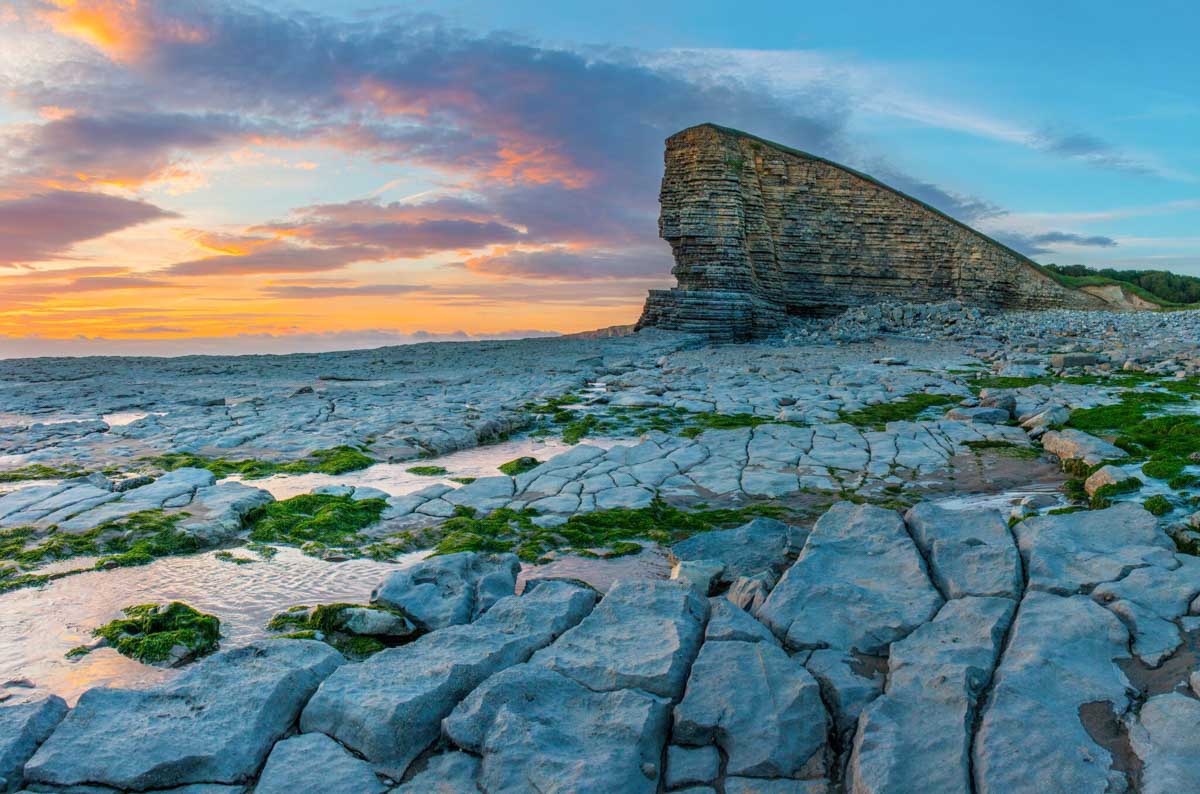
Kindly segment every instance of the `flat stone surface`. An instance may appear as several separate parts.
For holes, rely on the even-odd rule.
[[[853,794],[911,793],[954,794],[971,790],[971,727],[974,722],[977,700],[991,680],[1001,643],[1016,605],[1011,599],[967,597],[947,602],[933,620],[891,646],[887,687],[883,695],[866,707],[859,719],[847,773],[847,791]]]
[[[1081,460],[1088,465],[1093,466],[1107,460],[1120,460],[1128,457],[1128,453],[1116,446],[1096,437],[1081,431],[1069,428],[1056,431],[1047,431],[1041,438],[1044,450],[1064,460]]]
[[[750,576],[766,569],[781,569],[786,565],[794,533],[787,524],[771,518],[757,518],[743,526],[732,529],[700,533],[671,546],[671,554],[679,560],[717,560],[725,564],[724,578],[729,581],[741,576]]]
[[[514,594],[520,563],[514,554],[495,555],[476,552],[460,552],[453,554],[434,556],[388,576],[372,594],[371,603],[402,611],[418,627],[429,631],[469,622],[477,618],[501,598]]]
[[[438,737],[440,723],[463,697],[494,673],[526,660],[534,652],[583,619],[595,602],[595,591],[564,582],[546,582],[524,595],[504,598],[476,622],[433,631],[410,644],[380,652],[364,662],[346,667],[327,679],[305,707],[300,724],[304,732],[324,732],[372,762],[380,770],[395,777],[400,777],[411,762]]]
[[[870,505],[854,505],[846,502],[836,504],[817,521],[797,562],[787,571],[756,614],[790,649],[834,648],[875,654],[931,617],[943,602],[926,573],[925,566],[898,513]]]
[[[759,642],[725,641],[705,643],[692,668],[685,695],[674,711],[673,741],[686,745],[719,745],[726,757],[725,774],[760,777],[797,777],[803,772],[822,773],[825,768],[824,754],[829,722],[820,694],[819,684],[803,666],[774,644]]]
[[[403,784],[393,789],[391,794],[479,794],[479,789],[477,784],[480,762],[477,757],[463,752],[448,752],[429,758],[426,767]]]
[[[67,705],[60,697],[50,696],[0,704],[0,780],[5,781],[0,786],[0,791],[15,789],[21,785],[23,767],[67,713]]]
[[[1151,697],[1143,704],[1136,721],[1129,728],[1130,747],[1142,762],[1141,781],[1141,794],[1176,794],[1187,791],[1200,791],[1200,757],[1197,753],[1197,738],[1200,734],[1200,701],[1187,695],[1176,692]]]
[[[244,783],[255,775],[276,740],[288,730],[317,686],[344,661],[328,644],[302,640],[271,640],[219,653],[195,664],[172,683],[143,690],[93,689],[85,693],[26,766],[26,777],[33,782],[63,786],[98,784],[136,791],[194,783]]]
[[[947,510],[929,502],[914,505],[905,515],[905,521],[914,540],[929,564],[931,578],[944,597],[953,599],[968,595],[1017,597],[1022,588],[1020,561],[1015,543],[1004,518],[996,510],[964,511]]]
[[[298,734],[277,743],[268,757],[255,789],[255,794],[294,794],[320,781],[322,794],[380,794],[388,789],[377,777],[368,763],[352,755],[336,742],[323,734]]]

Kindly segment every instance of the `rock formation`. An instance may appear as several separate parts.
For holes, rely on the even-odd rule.
[[[660,234],[672,247],[678,288],[650,291],[639,325],[702,333],[715,338],[742,339],[772,331],[789,315],[833,315],[853,306],[888,301],[923,303],[953,299],[989,309],[1104,308],[1112,304],[1106,298],[1061,286],[1027,258],[929,206],[844,166],[730,129],[704,123],[668,138],[661,194]]]

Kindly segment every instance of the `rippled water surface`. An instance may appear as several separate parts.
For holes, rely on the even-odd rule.
[[[139,686],[159,681],[175,674],[122,657],[111,649],[101,649],[72,662],[63,656],[71,648],[91,641],[91,629],[120,616],[121,608],[134,604],[180,600],[222,619],[222,648],[241,644],[266,636],[265,623],[277,612],[291,605],[339,602],[365,603],[371,591],[387,573],[408,566],[424,557],[425,552],[412,553],[392,564],[359,559],[334,564],[303,555],[294,548],[282,547],[270,562],[242,549],[233,550],[236,556],[256,559],[252,564],[237,565],[217,559],[212,552],[182,557],[165,558],[146,566],[85,573],[54,581],[42,588],[20,590],[0,595],[0,682],[19,677],[31,680],[39,689],[54,692],[73,702],[86,689],[100,685]]]

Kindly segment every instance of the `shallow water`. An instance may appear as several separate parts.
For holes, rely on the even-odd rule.
[[[609,559],[604,559],[567,555],[549,563],[538,566],[525,566],[518,577],[517,591],[522,592],[529,581],[546,578],[565,578],[582,580],[602,592],[606,592],[616,580],[669,579],[672,566],[666,550],[658,545],[646,545],[642,553]]]
[[[32,680],[40,689],[58,694],[73,703],[84,690],[99,685],[140,686],[163,680],[175,674],[130,660],[107,648],[73,661],[63,658],[68,649],[91,642],[90,630],[117,617],[122,607],[143,603],[179,600],[222,619],[222,647],[232,647],[266,636],[265,624],[275,613],[292,605],[340,602],[366,603],[372,590],[387,573],[408,566],[423,558],[427,552],[412,553],[391,564],[359,559],[334,564],[301,554],[297,549],[281,546],[273,560],[266,561],[243,548],[232,551],[237,556],[255,559],[254,563],[239,565],[216,559],[213,552],[160,559],[147,566],[89,572],[57,580],[41,588],[31,588],[0,595],[0,682],[19,677]]]
[[[933,504],[945,509],[957,511],[976,510],[997,510],[1007,517],[1012,508],[1018,505],[1024,497],[1049,495],[1055,497],[1057,501],[1050,508],[1068,505],[1067,500],[1060,490],[1051,486],[1017,489],[992,494],[958,494],[931,500]]]
[[[409,494],[436,483],[458,487],[451,477],[483,477],[500,475],[498,466],[520,457],[531,456],[543,462],[573,447],[556,437],[539,438],[521,437],[434,457],[397,463],[380,463],[361,470],[341,475],[313,474],[284,474],[248,481],[249,485],[266,490],[279,500],[310,492],[319,487],[333,485],[363,486],[376,488],[394,496]],[[636,443],[627,439],[585,438],[582,443],[607,449],[620,443]],[[446,475],[426,476],[412,474],[407,470],[417,466],[440,466],[447,470]],[[239,480],[239,476],[231,476],[228,480]]]

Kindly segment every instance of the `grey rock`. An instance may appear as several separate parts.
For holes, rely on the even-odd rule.
[[[667,767],[665,780],[667,788],[673,789],[691,785],[713,783],[720,773],[720,756],[716,746],[688,747],[672,745],[667,748]]]
[[[725,571],[725,564],[718,560],[681,560],[672,567],[670,578],[692,588],[702,595],[707,596],[713,591]]]
[[[705,642],[722,641],[741,641],[756,642],[761,641],[778,644],[777,640],[771,632],[751,615],[728,600],[721,597],[709,598],[710,610],[709,617],[705,630]]]
[[[516,577],[520,569],[520,562],[514,554],[493,555],[475,552],[461,552],[428,558],[408,568],[390,574],[371,595],[371,603],[402,611],[418,627],[430,631],[453,625],[466,623],[478,618],[500,599],[515,592]]]
[[[1141,794],[1177,794],[1181,792],[1200,791],[1200,756],[1197,752],[1197,738],[1200,734],[1200,701],[1177,692],[1153,696],[1148,699],[1129,728],[1130,746],[1143,764],[1141,775]]]
[[[828,721],[817,682],[803,666],[772,643],[727,641],[705,643],[693,666],[684,698],[675,708],[673,740],[684,745],[716,744],[726,753],[726,774],[762,777],[794,777],[805,771],[823,773]]]
[[[969,595],[1017,597],[1022,586],[1019,554],[1004,518],[996,511],[964,511],[948,510],[926,501],[911,508],[904,518],[914,540],[929,563],[931,577],[941,593],[951,599]]]
[[[699,533],[672,546],[671,553],[678,560],[718,560],[725,564],[725,581],[731,581],[742,576],[750,576],[769,569],[780,570],[786,565],[793,540],[793,532],[787,524],[773,519],[759,517],[740,527],[732,529]]]
[[[1089,496],[1093,495],[1101,488],[1107,485],[1117,485],[1131,480],[1135,477],[1118,466],[1109,464],[1102,467],[1088,476],[1084,483],[1084,489]]]
[[[46,697],[0,704],[0,780],[5,781],[0,786],[0,791],[9,791],[20,787],[23,778],[22,771],[25,764],[61,721],[67,712],[66,702],[58,696],[51,695]]]
[[[466,694],[499,670],[521,662],[585,616],[595,603],[595,591],[564,582],[547,582],[522,596],[504,598],[476,622],[434,631],[405,646],[382,651],[360,664],[347,666],[326,680],[309,702],[301,717],[301,730],[324,732],[370,760],[377,768],[394,777],[400,777],[411,762],[437,738],[440,723]]]
[[[955,407],[946,412],[946,418],[955,420],[993,424],[1001,424],[1011,419],[1011,412],[1003,408],[981,406],[977,407]]]
[[[924,563],[898,514],[872,505],[853,505],[846,502],[835,504],[818,520],[795,564],[787,571],[755,615],[791,648],[802,649],[827,647],[875,654],[933,616],[943,600],[930,582]]]
[[[860,717],[847,772],[847,791],[853,794],[903,793],[954,794],[971,790],[970,745],[976,702],[991,679],[1002,640],[1014,612],[1015,602],[1006,598],[966,597],[946,602],[934,620],[917,628],[911,635],[891,645],[887,691],[865,708]]]
[[[637,688],[661,697],[678,698],[683,691],[689,667],[701,643],[708,606],[707,600],[688,587],[669,581],[617,581],[591,614],[552,645],[533,655],[532,663],[553,669],[595,691]]]
[[[1156,666],[1183,643],[1176,620],[1187,614],[1191,600],[1200,592],[1200,559],[1186,555],[1176,555],[1173,568],[1151,566],[1134,569],[1117,581],[1098,585],[1092,592],[1092,599],[1109,609],[1120,618],[1134,636],[1133,652],[1149,665]]]
[[[85,694],[26,766],[26,777],[31,781],[61,786],[100,784],[125,789],[142,790],[194,783],[243,783],[256,773],[276,740],[288,730],[319,683],[345,661],[325,643],[300,640],[271,640],[222,652],[203,660],[169,684],[140,690],[94,688]]]
[[[1110,752],[1097,744],[1081,721],[1080,710],[1086,704],[1108,701],[1116,715],[1123,714],[1129,706],[1130,684],[1113,660],[1127,655],[1128,634],[1120,620],[1085,596],[1066,597],[1033,590],[1022,599],[977,732],[974,749],[975,788],[981,794],[1010,794],[1015,791],[1104,792],[1113,780]]]
[[[1071,353],[1060,353],[1052,354],[1049,358],[1050,366],[1057,369],[1089,366],[1097,364],[1099,360],[1095,354],[1089,353],[1073,352]]]
[[[766,600],[771,590],[779,579],[772,571],[764,571],[752,576],[744,576],[735,578],[726,593],[726,598],[733,604],[739,608],[755,614]]]
[[[392,790],[391,794],[479,794],[477,782],[480,764],[480,759],[465,752],[447,752],[430,758],[424,769],[411,777],[408,781]]]
[[[725,781],[725,794],[827,794],[830,790],[830,784],[828,780],[820,779],[808,780],[768,779],[745,777],[728,777]]]
[[[415,633],[415,627],[403,616],[381,609],[358,607],[349,607],[341,610],[338,616],[339,627],[349,633],[366,636],[381,636],[395,638],[407,637]]]
[[[1128,457],[1128,453],[1120,448],[1089,434],[1070,428],[1045,432],[1041,438],[1044,449],[1064,461],[1080,459],[1090,466],[1109,460],[1118,460]]]
[[[839,735],[848,736],[855,726],[863,709],[881,694],[884,684],[884,669],[877,669],[881,663],[873,659],[875,665],[869,665],[867,659],[853,656],[841,650],[829,649],[819,649],[811,652],[804,664],[820,685],[823,701],[831,711],[831,716]]]
[[[534,663],[515,666],[490,678],[463,701],[444,722],[445,733],[457,746],[483,755],[479,778],[480,788],[490,794],[524,794],[531,791],[568,791],[580,794],[607,794],[611,792],[651,794],[659,789],[660,761],[670,720],[670,702],[635,688],[596,692],[551,669]]]
[[[322,794],[380,794],[388,789],[379,780],[368,763],[352,755],[331,738],[321,733],[298,734],[277,743],[268,757],[255,789],[255,794],[294,794],[318,785]]]

